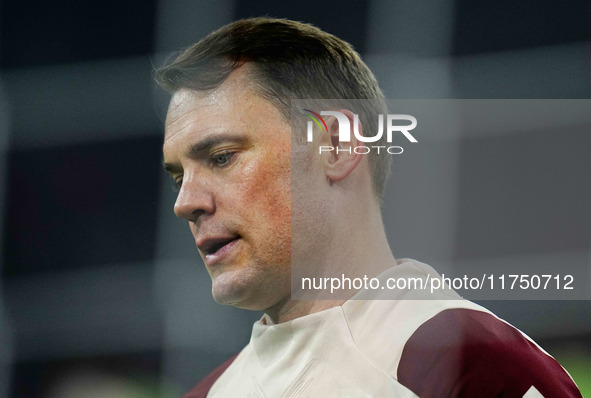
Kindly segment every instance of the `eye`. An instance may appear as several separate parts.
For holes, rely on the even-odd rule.
[[[179,192],[182,185],[182,178],[180,177],[175,179],[174,179],[171,187],[173,191],[177,193]]]
[[[231,161],[235,153],[233,152],[221,152],[223,153],[219,153],[212,156],[212,162],[214,166],[222,167],[228,165]]]

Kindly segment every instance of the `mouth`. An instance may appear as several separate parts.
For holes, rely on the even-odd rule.
[[[234,236],[216,237],[204,239],[197,242],[197,245],[199,249],[204,256],[205,263],[209,266],[220,260],[231,252],[239,241],[241,236]]]

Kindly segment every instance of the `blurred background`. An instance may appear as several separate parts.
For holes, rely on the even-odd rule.
[[[1,0],[0,5],[0,319],[0,397],[178,397],[249,341],[251,324],[261,315],[219,306],[210,297],[210,283],[186,225],[172,214],[174,194],[161,165],[160,148],[168,96],[156,88],[151,78],[152,67],[162,64],[170,52],[193,43],[215,28],[239,18],[265,15],[307,21],[352,43],[374,71],[387,98],[591,98],[590,62],[591,4],[587,1],[442,0],[435,2],[404,0],[304,1],[175,0],[34,1],[24,2]],[[564,263],[591,266],[591,134],[587,129],[567,128],[558,120],[537,131],[487,131],[446,136],[425,146],[420,155],[394,164],[384,208],[388,231],[396,257],[412,257],[438,267],[491,267],[515,263],[559,269]],[[591,394],[591,306],[589,301],[491,301],[484,304],[534,338],[569,370],[585,394]],[[569,125],[577,127],[576,114]]]

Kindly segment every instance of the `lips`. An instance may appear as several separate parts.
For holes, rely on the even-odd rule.
[[[236,235],[232,235],[230,236],[222,236],[205,238],[197,240],[197,245],[201,253],[205,255],[205,262],[207,266],[212,265],[228,255],[232,251],[239,241],[240,236]]]

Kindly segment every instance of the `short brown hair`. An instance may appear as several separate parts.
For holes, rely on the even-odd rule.
[[[362,106],[358,111],[367,131],[378,131],[376,114],[387,113],[384,97],[373,74],[350,44],[311,25],[284,19],[262,18],[251,18],[236,21],[213,32],[195,44],[182,51],[173,62],[155,71],[155,78],[159,85],[172,93],[182,88],[200,91],[214,89],[223,83],[232,72],[246,62],[253,64],[252,75],[255,90],[276,106],[289,122],[292,99],[372,99],[371,105]],[[382,195],[390,166],[390,157],[372,153],[368,155],[374,191],[379,199]],[[380,140],[376,145],[384,145]]]

